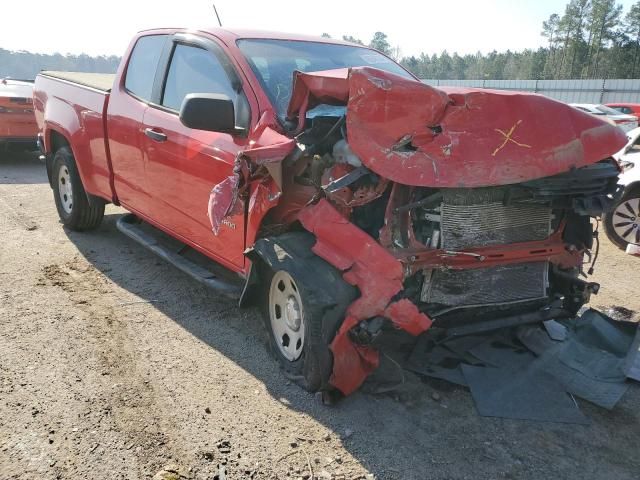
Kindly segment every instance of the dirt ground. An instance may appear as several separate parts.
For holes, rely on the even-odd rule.
[[[467,390],[442,383],[414,383],[400,394],[374,395],[360,392],[332,407],[322,406],[315,398],[287,380],[266,352],[257,309],[239,309],[155,257],[117,231],[114,224],[123,211],[109,206],[103,225],[96,232],[81,234],[64,230],[59,223],[43,166],[36,158],[14,155],[0,159],[0,479],[147,479],[151,478],[230,479],[299,478],[342,479],[640,479],[640,388],[635,384],[611,412],[577,400],[593,424],[585,426],[530,422],[479,417]],[[594,279],[603,285],[594,306],[622,306],[640,312],[640,260],[620,253],[604,237]]]

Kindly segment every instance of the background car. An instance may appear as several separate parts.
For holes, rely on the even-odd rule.
[[[33,107],[33,82],[21,80],[5,79],[0,80],[0,146],[16,146],[21,148],[35,150],[38,130]]]
[[[619,103],[608,103],[604,105],[607,106],[624,114],[634,115],[640,117],[640,103],[623,103],[617,102]]]
[[[599,104],[594,104],[572,103],[571,106],[578,109],[594,115],[603,117],[619,127],[626,132],[638,127],[638,117],[633,115],[624,114],[605,105]]]
[[[640,245],[640,166],[640,128],[636,128],[628,132],[628,143],[623,149],[613,156],[619,161],[623,171],[619,178],[619,184],[623,190],[621,196],[610,210],[604,215],[604,229],[609,239],[621,249],[626,250],[629,245]]]

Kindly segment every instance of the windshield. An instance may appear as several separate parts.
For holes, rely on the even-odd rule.
[[[595,108],[601,112],[606,115],[621,115],[622,113],[612,108],[608,107],[604,105],[597,105]]]
[[[367,66],[387,71],[411,79],[415,78],[400,66],[385,56],[373,50],[362,47],[315,42],[266,39],[243,39],[236,43],[249,63],[254,73],[258,78],[281,118],[285,117],[288,104],[291,96],[293,70],[309,72],[359,66]]]

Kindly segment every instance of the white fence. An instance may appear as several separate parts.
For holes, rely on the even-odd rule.
[[[422,79],[423,82],[433,86],[453,86],[509,90],[523,91],[539,93],[564,102],[573,103],[606,103],[617,102],[640,103],[640,79],[601,79],[581,80],[577,79],[559,80],[448,80]]]

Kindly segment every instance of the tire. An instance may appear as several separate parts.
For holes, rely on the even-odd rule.
[[[262,303],[261,308],[268,339],[269,350],[289,378],[310,392],[332,390],[329,381],[333,367],[333,357],[329,346],[343,320],[347,308],[357,295],[357,289],[345,282],[340,272],[312,252],[311,247],[316,240],[309,234],[297,232],[278,236],[276,243],[287,255],[270,256],[261,266]]]
[[[62,223],[71,230],[80,231],[92,230],[98,227],[102,221],[104,214],[105,206],[104,202],[98,201],[90,206],[87,195],[82,184],[73,155],[68,147],[62,147],[56,151],[53,161],[52,176],[52,185],[56,207]]]
[[[622,197],[605,215],[603,222],[606,234],[611,241],[622,250],[626,250],[628,243],[640,244],[640,188],[637,187],[625,193]]]

